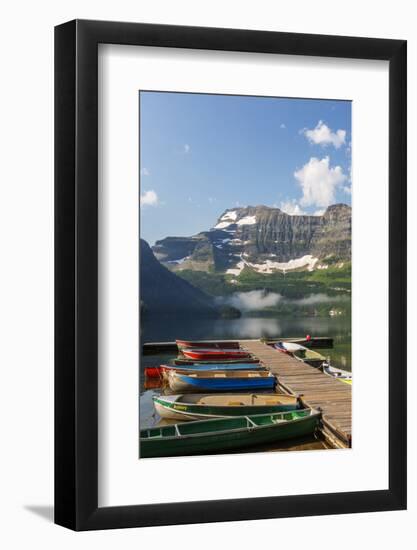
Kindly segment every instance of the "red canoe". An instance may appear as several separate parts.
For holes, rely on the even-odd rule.
[[[234,349],[233,350],[223,349],[183,349],[182,354],[186,357],[190,359],[198,360],[203,361],[212,359],[223,360],[237,359],[250,357],[250,354],[246,351]]]
[[[161,376],[161,371],[159,366],[155,367],[146,367],[144,370],[145,375],[150,378],[160,378]]]
[[[220,341],[212,342],[198,341],[176,340],[176,343],[179,349],[187,348],[191,348],[193,349],[197,348],[212,349],[212,348],[219,349],[239,349],[239,342],[227,341]]]

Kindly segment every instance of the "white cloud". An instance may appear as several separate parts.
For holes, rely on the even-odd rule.
[[[323,146],[332,145],[337,149],[341,147],[345,142],[346,134],[346,130],[339,129],[334,133],[321,119],[313,130],[304,128],[302,132],[307,138],[311,143],[323,145]]]
[[[329,157],[327,156],[320,160],[313,157],[299,170],[294,172],[294,176],[299,183],[302,189],[303,195],[300,201],[300,206],[315,206],[323,208],[327,207],[335,202],[335,194],[336,188],[344,183],[348,179],[340,166],[330,167]]]
[[[351,195],[352,191],[352,190],[351,186],[343,186],[343,188],[342,188],[345,193]]]
[[[144,176],[150,176],[150,171],[145,167],[140,170],[140,174]]]
[[[291,304],[302,305],[311,305],[327,303],[342,302],[347,300],[349,298],[346,296],[331,296],[321,293],[316,294],[312,294],[306,297],[298,299],[294,299],[284,300]]]
[[[154,190],[148,190],[150,191],[145,191],[140,197],[140,201],[141,207],[148,206],[156,206],[159,204],[159,200],[157,194]]]
[[[281,123],[280,126],[281,129],[285,129],[286,127],[285,123]]]
[[[254,290],[252,291],[236,293],[229,297],[226,301],[235,307],[244,311],[257,310],[275,306],[281,300],[282,296],[276,293],[269,293],[264,290]]]
[[[283,201],[280,204],[279,208],[284,212],[290,215],[304,215],[305,213],[300,207],[296,200],[294,198],[293,200]]]
[[[184,153],[187,154],[190,152],[191,148],[189,144],[184,144]]]
[[[295,198],[291,200],[281,202],[279,208],[284,212],[292,216],[299,215],[318,216],[322,216],[326,209],[319,209],[312,213],[309,213],[303,210]]]

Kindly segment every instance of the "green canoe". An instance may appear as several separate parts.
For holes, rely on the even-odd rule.
[[[190,420],[202,420],[212,418],[228,416],[239,416],[269,414],[299,409],[299,401],[297,397],[285,394],[255,394],[247,393],[245,394],[199,394],[165,395],[154,396],[153,400],[156,411],[163,418],[183,421]]]
[[[296,358],[296,359],[313,367],[319,368],[324,364],[326,364],[326,357],[316,352],[298,344],[291,342],[279,341],[272,346],[279,351],[289,354]]]
[[[258,445],[262,445],[314,433],[319,423],[321,413],[310,409],[299,410],[272,414],[234,417],[188,422],[167,426],[145,429],[140,431],[140,458],[175,456],[214,453],[242,449]]]

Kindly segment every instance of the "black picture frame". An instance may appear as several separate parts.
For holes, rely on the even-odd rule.
[[[406,509],[406,41],[214,28],[206,28],[97,21],[74,20],[55,27],[55,509],[55,523],[76,530],[87,530],[257,519]],[[98,352],[97,347],[98,325],[98,74],[98,43],[150,46],[380,60],[389,61],[389,341],[396,344],[389,347],[389,488],[385,490],[160,504],[110,507],[98,507]]]

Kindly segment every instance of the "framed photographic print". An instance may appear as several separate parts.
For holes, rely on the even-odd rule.
[[[77,530],[114,528],[405,509],[406,501],[406,41],[92,21],[71,21],[55,28],[56,284],[55,523]]]

